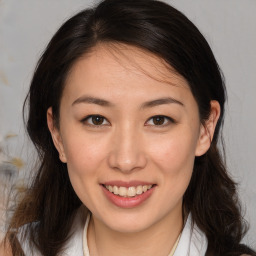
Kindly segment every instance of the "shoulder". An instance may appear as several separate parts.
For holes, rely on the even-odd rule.
[[[21,249],[24,253],[26,256],[30,256],[34,255],[39,256],[40,254],[30,242],[30,236],[31,236],[29,231],[30,229],[35,227],[38,223],[39,222],[31,222],[33,223],[28,223],[18,228],[18,231],[16,235],[17,242],[18,242]]]
[[[14,255],[12,253],[11,247],[8,241],[1,241],[0,244],[0,255],[10,256]]]
[[[77,211],[75,215],[69,235],[69,238],[63,246],[63,250],[61,255],[66,256],[70,255],[81,256],[83,255],[82,243],[83,231],[84,226],[87,216],[88,209],[87,211],[81,207]],[[39,224],[39,222],[34,222],[32,223],[26,224],[23,226],[19,228],[19,231],[17,235],[17,238],[20,243],[21,247],[24,252],[26,256],[40,256],[41,254],[31,243],[29,238],[31,234],[27,234],[27,229],[32,228]],[[0,256],[2,255],[0,252]],[[5,255],[8,256],[10,255]]]
[[[64,256],[70,255],[83,256],[83,234],[86,221],[87,220],[89,215],[87,210],[82,207],[77,211],[70,233],[71,235],[64,248],[65,248],[64,253],[63,251],[63,256],[66,255]]]

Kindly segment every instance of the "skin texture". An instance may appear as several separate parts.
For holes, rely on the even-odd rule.
[[[9,243],[6,243],[5,245],[4,241],[0,241],[0,255],[11,256],[12,256],[11,249]]]
[[[77,195],[92,213],[92,220],[89,225],[88,240],[90,251],[96,255],[167,255],[171,249],[182,229],[183,224],[182,213],[182,199],[191,178],[195,156],[200,156],[208,150],[220,112],[219,104],[215,101],[211,102],[212,110],[209,118],[203,126],[200,122],[197,104],[185,79],[172,70],[163,60],[149,53],[131,46],[101,44],[96,46],[91,52],[76,62],[71,71],[66,83],[61,101],[59,130],[54,125],[51,107],[47,113],[48,125],[52,135],[54,143],[60,155],[60,160],[67,164],[70,180]],[[138,206],[129,209],[116,206],[107,199],[103,192],[101,184],[116,180],[128,182],[134,180],[156,185],[152,194],[148,199]],[[158,104],[141,107],[147,102],[166,97],[174,99],[173,103]],[[85,96],[103,99],[109,102],[109,106],[104,106],[90,102],[84,102]],[[95,125],[87,115],[99,115],[104,117],[102,125]],[[157,126],[154,117],[159,115],[168,117],[161,119],[164,123]]]

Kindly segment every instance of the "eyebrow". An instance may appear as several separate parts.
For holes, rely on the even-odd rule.
[[[115,105],[106,100],[94,97],[88,96],[83,96],[81,97],[80,97],[73,102],[72,105],[73,106],[77,104],[83,103],[94,104],[102,106],[110,107]]]
[[[141,107],[142,109],[147,108],[149,108],[154,107],[159,105],[170,104],[174,103],[179,105],[183,106],[185,105],[181,102],[171,97],[164,97],[166,98],[161,98],[154,100],[143,103]]]
[[[114,105],[114,104],[104,99],[94,97],[85,95],[85,96],[80,97],[73,102],[72,105],[73,106],[77,104],[85,103],[90,104],[94,104],[106,107],[113,107]],[[166,98],[161,98],[149,101],[143,103],[140,108],[142,109],[155,107],[155,106],[167,104],[171,104],[173,103],[183,106],[185,105],[181,102],[171,97],[164,97]]]

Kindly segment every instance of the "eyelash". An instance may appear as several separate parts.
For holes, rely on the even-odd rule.
[[[164,118],[165,120],[164,119],[164,124],[156,125],[153,124],[152,126],[155,126],[161,128],[159,127],[164,127],[169,125],[172,124],[176,123],[176,121],[172,118],[167,116],[161,115],[155,115],[157,116],[153,116],[147,120],[147,124],[150,120],[153,120],[153,118]]]
[[[171,124],[175,124],[177,122],[172,118],[167,116],[161,115],[156,115],[149,118],[146,123],[147,123],[154,118],[164,118],[164,124],[156,125],[145,125],[148,126],[154,126],[158,128],[165,127]],[[88,126],[90,126],[94,128],[102,128],[102,126],[106,126],[106,124],[102,124],[96,125],[97,124],[88,123],[88,120],[93,118],[94,116],[95,118],[97,117],[101,118],[105,121],[103,122],[107,121],[109,124],[109,122],[104,116],[98,115],[89,115],[87,116],[81,120],[82,123]]]
[[[94,117],[99,117],[105,120],[109,123],[105,117],[100,115],[89,115],[87,116],[81,120],[82,123],[88,126],[90,126],[96,128],[101,128],[102,126],[106,126],[104,125],[97,125],[90,123],[88,123],[88,120],[93,118]]]

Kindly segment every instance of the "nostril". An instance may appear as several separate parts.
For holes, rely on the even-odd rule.
[[[128,173],[133,171],[142,169],[146,167],[147,161],[145,156],[143,153],[139,153],[135,150],[133,153],[129,152],[112,152],[108,160],[109,166],[113,169],[117,170],[124,173]]]

